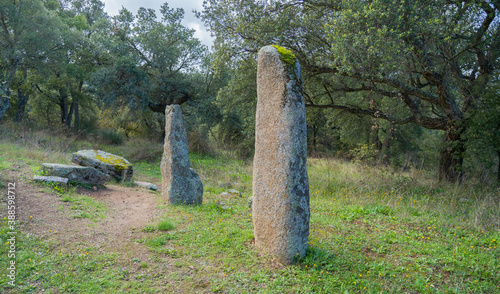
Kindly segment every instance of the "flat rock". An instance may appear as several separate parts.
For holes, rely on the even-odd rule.
[[[234,189],[230,189],[226,191],[221,193],[221,196],[235,195],[239,197],[242,197],[242,194],[238,191]]]
[[[138,181],[134,181],[135,184],[142,187],[150,190],[157,191],[158,187],[154,184],[147,182]]]
[[[36,181],[50,183],[66,185],[68,184],[68,178],[66,178],[55,176],[39,176],[35,175],[33,180]]]
[[[236,195],[240,197],[242,197],[242,194],[237,190],[234,189],[230,189],[226,191],[227,193]]]
[[[50,176],[65,178],[71,182],[75,182],[83,184],[97,185],[101,185],[105,183],[111,179],[111,177],[92,167],[75,166],[59,164],[47,163],[42,164],[42,170]]]
[[[219,183],[219,187],[226,189],[231,188],[232,188],[233,184],[229,182],[224,182],[226,183]]]
[[[109,175],[119,181],[130,181],[133,174],[133,167],[131,163],[123,157],[99,150],[82,150],[74,153],[71,160],[72,162],[82,166],[88,166],[93,167],[104,173]]]
[[[216,205],[220,208],[224,210],[228,210],[232,208],[223,202],[224,201],[217,200],[216,203]]]

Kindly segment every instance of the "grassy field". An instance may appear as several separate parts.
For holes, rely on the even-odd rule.
[[[0,186],[2,193],[0,244],[0,291],[10,293],[115,293],[119,292],[142,293],[388,293],[500,293],[500,192],[498,187],[467,184],[461,186],[437,182],[430,172],[415,170],[401,174],[388,169],[335,159],[309,159],[311,210],[310,233],[307,255],[292,266],[284,266],[254,250],[252,218],[247,199],[252,193],[252,163],[223,156],[214,157],[191,154],[192,165],[199,173],[204,185],[204,204],[197,206],[168,206],[157,193],[157,207],[162,213],[154,222],[143,227],[141,238],[131,240],[135,245],[126,253],[133,256],[134,250],[145,249],[148,253],[147,258],[123,258],[124,252],[106,252],[84,242],[79,244],[62,243],[57,237],[49,238],[27,233],[29,221],[17,225],[16,286],[12,288],[6,275],[9,265],[7,213],[6,198],[9,180],[5,175],[25,166],[28,172],[18,174],[18,180],[36,186],[31,180],[43,162],[69,163],[70,153],[80,149],[94,147],[121,155],[136,153],[134,145],[110,146],[59,138],[40,133],[10,133],[3,129],[0,134]],[[72,204],[60,208],[71,210],[70,217],[91,219],[90,225],[106,220],[108,211],[99,200],[78,194],[76,188],[41,187],[44,192],[60,198],[59,202]],[[134,161],[134,177],[161,180],[157,149],[148,161]],[[239,190],[244,197],[220,195],[230,187]],[[231,209],[223,209],[215,203],[222,199]],[[149,158],[143,154],[135,158]]]

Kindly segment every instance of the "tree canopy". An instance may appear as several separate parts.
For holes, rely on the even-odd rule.
[[[440,178],[454,181],[461,177],[463,159],[466,151],[466,134],[471,128],[471,119],[485,102],[487,92],[498,83],[498,67],[500,51],[500,4],[496,1],[402,1],[384,0],[362,1],[329,1],[323,0],[301,1],[264,1],[258,2],[242,0],[213,1],[206,1],[203,17],[216,37],[215,45],[222,60],[236,60],[253,57],[260,47],[269,44],[279,44],[293,50],[305,72],[305,96],[309,107],[332,109],[388,121],[392,124],[416,124],[424,128],[443,130],[443,143],[440,153]]]
[[[110,16],[104,12],[104,4],[98,0],[0,0],[0,122],[9,119],[22,123],[39,123],[79,131],[100,127],[110,128],[127,136],[133,133],[161,137],[165,105],[182,103],[188,127],[202,138],[221,147],[243,150],[240,155],[251,156],[253,148],[256,94],[256,55],[261,46],[273,44],[288,48],[297,57],[302,68],[307,111],[308,141],[312,151],[322,150],[352,157],[370,159],[382,164],[397,163],[405,169],[418,153],[420,163],[438,161],[439,178],[448,181],[461,180],[466,166],[480,164],[486,169],[500,162],[500,90],[499,72],[500,50],[500,3],[496,0],[455,1],[337,0],[205,0],[203,11],[197,13],[216,39],[211,50],[194,37],[195,31],[182,25],[184,10],[163,4],[158,12],[143,7],[135,13],[123,8],[118,15]]]
[[[135,17],[130,11],[123,8],[113,20],[112,34],[109,39],[109,48],[118,54],[111,55],[106,65],[102,66],[93,78],[93,83],[97,91],[106,103],[115,103],[126,104],[133,107],[149,107],[152,111],[163,113],[166,105],[184,103],[194,94],[190,90],[191,82],[189,76],[200,67],[207,52],[206,47],[197,39],[193,37],[195,31],[184,27],[181,23],[184,13],[182,9],[171,9],[166,2],[161,8],[161,20],[158,20],[154,10],[141,8]]]

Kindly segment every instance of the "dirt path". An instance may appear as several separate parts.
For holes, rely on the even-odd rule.
[[[17,216],[24,232],[46,239],[50,239],[60,244],[58,250],[73,250],[75,246],[84,246],[94,248],[100,252],[120,253],[125,259],[138,258],[147,258],[150,252],[143,246],[138,246],[137,240],[146,234],[140,231],[146,224],[155,224],[162,212],[156,206],[161,203],[160,197],[157,193],[138,187],[128,187],[112,184],[96,189],[88,189],[79,187],[76,192],[81,195],[89,196],[104,204],[106,210],[105,218],[74,218],[72,208],[73,202],[63,202],[59,196],[49,188],[32,182],[28,171],[26,176],[19,176],[21,169],[14,171],[9,171],[6,178],[11,179],[16,179],[17,209]],[[129,250],[132,246],[135,250]]]
[[[74,210],[71,206],[89,203],[93,205],[93,201],[65,201],[53,188],[32,182],[33,174],[28,165],[24,165],[10,170],[3,170],[0,178],[4,184],[16,182],[16,214],[22,234],[31,234],[48,242],[51,251],[57,252],[52,256],[76,256],[83,254],[102,256],[107,260],[112,260],[113,274],[118,270],[124,282],[135,291],[136,283],[145,279],[150,283],[149,287],[164,293],[193,293],[185,289],[184,280],[194,275],[197,270],[190,261],[188,266],[179,262],[179,258],[153,252],[143,241],[163,233],[141,232],[147,224],[157,225],[159,221],[169,210],[159,193],[139,187],[130,187],[114,184],[108,184],[104,187],[90,189],[79,187],[75,194],[89,196],[105,207],[104,219],[94,215],[89,218],[74,218],[75,214],[82,210]],[[192,285],[197,293],[211,292],[205,288],[209,286],[209,279],[201,278]],[[43,293],[42,284],[38,281],[31,281],[32,286],[37,288],[36,293]],[[1,199],[2,211],[6,203]],[[45,286],[59,293],[57,289],[52,289],[50,285]],[[70,196],[74,199],[82,197]],[[211,275],[214,269],[210,268]],[[7,190],[6,186],[2,191]]]

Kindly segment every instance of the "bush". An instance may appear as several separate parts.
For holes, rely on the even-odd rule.
[[[194,152],[200,154],[209,155],[213,155],[215,154],[214,149],[211,145],[208,138],[198,132],[190,132],[188,135],[188,140],[189,150],[190,152]]]
[[[371,161],[375,160],[377,153],[377,151],[373,145],[361,144],[356,148],[351,150],[350,150],[349,154],[353,157],[354,160],[363,161]]]
[[[123,156],[132,162],[140,162],[145,161],[149,163],[158,162],[161,160],[163,152],[163,144],[155,142],[145,139],[136,138],[136,139],[127,140],[126,144],[125,142],[126,147],[124,151],[125,152]]]
[[[121,134],[112,130],[107,129],[99,130],[99,134],[98,138],[101,143],[106,144],[115,145],[119,145],[123,144],[124,140],[124,135]]]

